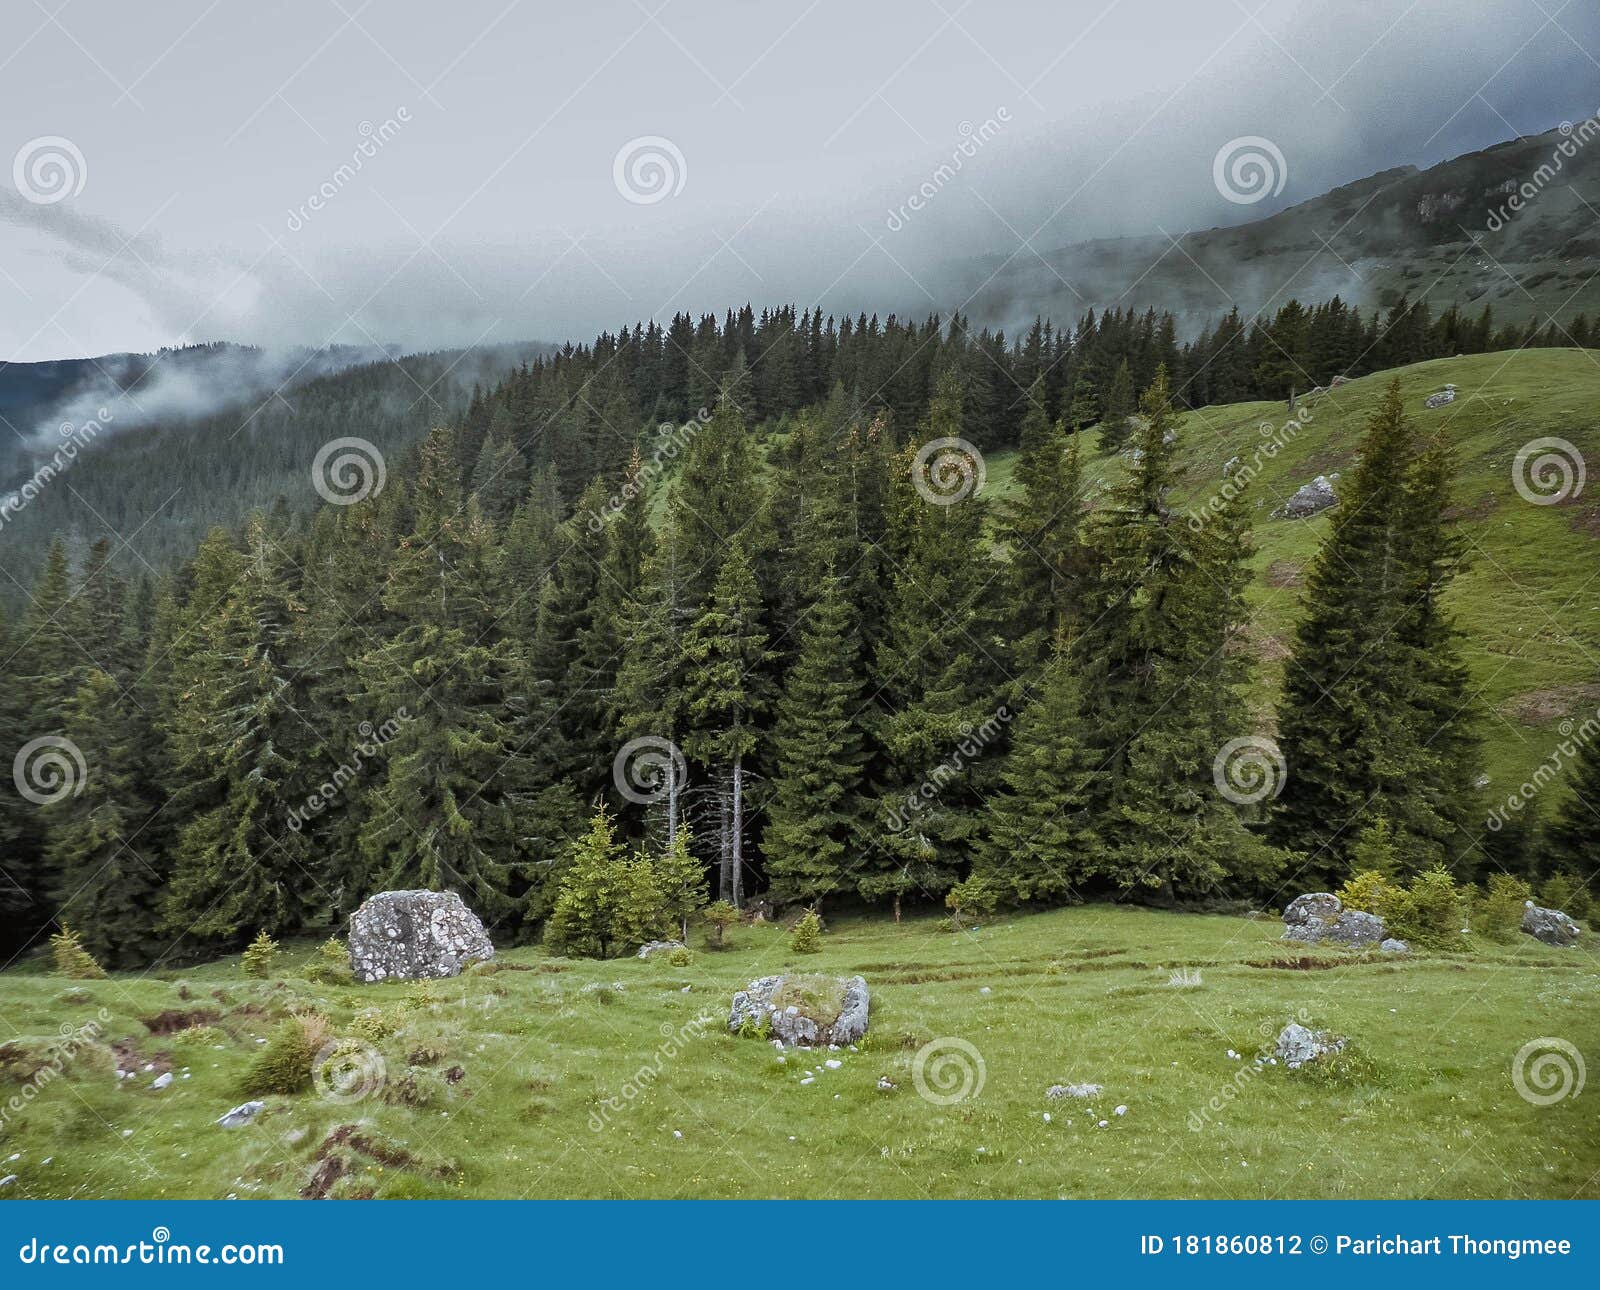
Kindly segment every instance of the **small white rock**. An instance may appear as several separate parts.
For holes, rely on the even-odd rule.
[[[1103,1119],[1098,1122],[1098,1128],[1103,1128],[1108,1127],[1108,1121]]]
[[[814,1083],[814,1076],[807,1076],[800,1080],[800,1085],[808,1085]]]
[[[167,1088],[173,1081],[173,1073],[169,1071],[160,1075],[152,1081],[150,1087],[154,1090],[161,1090]]]
[[[676,1139],[682,1139],[683,1135],[681,1131],[675,1130],[673,1132],[673,1137]]]
[[[13,1154],[7,1158],[7,1163],[11,1163],[21,1159],[22,1153],[18,1152]]]
[[[988,995],[992,993],[991,988],[986,985],[979,990],[980,995]]]
[[[833,1070],[838,1069],[842,1066],[842,1062],[836,1059],[827,1059],[823,1065],[828,1069]]]
[[[1052,1118],[1049,1112],[1043,1112],[1042,1117],[1044,1123],[1051,1123]]]
[[[134,1131],[131,1129],[125,1129],[121,1131],[121,1136],[125,1139],[131,1137]]]
[[[1123,1116],[1127,1113],[1128,1107],[1125,1105],[1118,1105],[1114,1110],[1114,1114],[1119,1117]]]
[[[19,1177],[14,1174],[0,1178],[0,1188],[5,1188],[16,1182]]]

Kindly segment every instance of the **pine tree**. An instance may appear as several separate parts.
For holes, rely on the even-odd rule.
[[[249,928],[277,935],[294,934],[316,924],[333,897],[317,880],[317,865],[305,838],[290,827],[290,809],[304,799],[311,784],[311,770],[322,753],[321,736],[305,714],[305,682],[295,665],[295,621],[302,610],[290,586],[288,561],[258,514],[252,521],[237,584],[222,606],[202,622],[200,641],[186,664],[189,696],[174,742],[180,777],[215,785],[215,800],[189,818],[181,833],[167,904],[168,925],[200,939],[231,942]]]
[[[866,754],[859,720],[864,682],[859,659],[855,615],[842,580],[829,568],[802,634],[799,656],[787,676],[778,708],[775,753],[778,775],[763,842],[773,901],[817,905],[842,884],[846,858],[858,852],[866,822],[858,794]]]
[[[158,934],[166,876],[161,869],[162,857],[139,835],[153,805],[143,797],[141,731],[129,704],[120,701],[117,684],[107,672],[91,671],[69,704],[65,729],[88,769],[80,789],[48,807],[49,841],[45,859],[56,882],[57,916],[73,925],[94,957],[115,967],[139,966],[154,961],[166,943]]]
[[[684,654],[689,666],[685,699],[690,730],[684,751],[718,771],[725,779],[720,794],[725,816],[719,896],[742,907],[744,891],[744,823],[747,763],[760,742],[760,723],[770,703],[761,669],[767,658],[767,635],[762,624],[762,597],[742,542],[732,542],[713,591],[711,603],[690,628],[684,640]]]
[[[703,863],[692,854],[690,830],[685,826],[680,826],[667,850],[654,860],[663,916],[667,921],[678,923],[681,937],[687,943],[689,920],[708,902],[707,877]]]
[[[359,838],[366,869],[362,892],[401,887],[458,890],[482,915],[515,921],[519,908],[513,880],[529,861],[513,808],[513,795],[527,783],[506,714],[515,661],[511,646],[494,631],[497,605],[492,602],[492,534],[472,500],[462,509],[449,432],[437,431],[424,443],[416,493],[414,529],[398,545],[385,592],[385,606],[406,624],[359,661],[369,711],[410,716],[387,746],[382,780],[371,789],[369,816]]]
[[[1545,844],[1548,851],[1546,873],[1568,872],[1592,894],[1600,890],[1600,732],[1595,732],[1582,742],[1569,777],[1571,795],[1563,801],[1545,831]]]
[[[1130,419],[1136,410],[1137,402],[1134,379],[1128,361],[1124,358],[1116,369],[1106,394],[1101,423],[1100,447],[1107,453],[1119,452],[1127,441],[1130,433]]]
[[[1419,453],[1396,380],[1367,425],[1358,469],[1307,578],[1306,607],[1286,669],[1278,726],[1289,773],[1273,818],[1273,834],[1282,845],[1305,853],[1307,871],[1318,880],[1338,880],[1348,873],[1363,821],[1383,816],[1392,828],[1403,872],[1413,875],[1443,860],[1453,833],[1470,809],[1467,785],[1476,751],[1464,670],[1455,649],[1453,628],[1438,602],[1456,566],[1455,551],[1443,531],[1449,458],[1438,448]]]
[[[1001,774],[1003,787],[986,801],[986,827],[973,872],[1020,901],[1050,901],[1070,898],[1101,871],[1100,849],[1090,810],[1089,780],[1094,770],[1080,736],[1081,695],[1072,660],[1059,654],[1048,663],[1039,685],[1039,697],[1018,717],[1012,746]]]
[[[567,866],[552,911],[545,928],[545,944],[556,954],[609,958],[614,946],[612,925],[621,891],[624,849],[614,838],[611,819],[602,805],[592,817],[588,832],[573,845],[571,860]]]

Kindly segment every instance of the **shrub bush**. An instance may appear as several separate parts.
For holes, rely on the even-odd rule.
[[[63,924],[60,931],[49,939],[55,974],[72,979],[105,979],[107,975],[105,971],[82,944],[79,934]]]
[[[793,928],[790,946],[792,951],[798,953],[818,953],[821,949],[822,922],[816,910],[810,909],[797,922]]]
[[[1568,873],[1556,873],[1546,879],[1539,889],[1538,903],[1545,907],[1562,911],[1574,918],[1586,919],[1591,912],[1592,900],[1589,890],[1580,880]]]
[[[720,950],[726,948],[725,935],[727,928],[739,920],[739,910],[726,900],[719,900],[707,906],[702,912],[702,917],[713,930],[712,948]]]
[[[1377,871],[1366,870],[1358,872],[1335,893],[1345,908],[1371,913],[1387,922],[1392,921],[1398,900],[1406,894],[1391,878]]]
[[[1436,867],[1417,876],[1403,895],[1392,898],[1392,914],[1387,920],[1391,934],[1414,944],[1432,948],[1446,948],[1460,944],[1466,913],[1463,895],[1447,869]]]
[[[244,951],[241,960],[241,968],[245,975],[255,978],[264,978],[270,975],[279,948],[278,943],[262,930]]]
[[[694,961],[694,952],[685,946],[680,946],[671,950],[667,956],[667,963],[671,966],[677,968],[683,968],[691,966]]]
[[[347,947],[336,938],[330,938],[319,947],[316,954],[304,970],[306,980],[319,984],[352,984],[354,979],[350,966]]]
[[[327,1017],[314,1013],[306,1013],[285,1020],[246,1072],[241,1083],[241,1092],[247,1096],[294,1095],[307,1089],[311,1084],[313,1061],[332,1033]]]
[[[1533,896],[1528,885],[1520,879],[1504,874],[1493,874],[1488,878],[1485,891],[1474,901],[1471,924],[1475,932],[1489,939],[1504,943],[1514,940],[1520,930],[1526,903]]]

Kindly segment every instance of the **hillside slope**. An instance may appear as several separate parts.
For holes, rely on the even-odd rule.
[[[1050,273],[1033,256],[983,257],[970,264],[971,315],[1016,326],[1039,314],[1070,318],[1086,308],[1153,304],[1193,318],[1213,318],[1236,305],[1247,315],[1290,299],[1321,300],[1337,295],[1366,309],[1386,308],[1404,295],[1442,307],[1455,303],[1474,310],[1489,303],[1499,323],[1549,319],[1568,326],[1579,313],[1600,313],[1600,144],[1600,127],[1585,121],[1568,134],[1555,130],[1510,141],[1421,170],[1407,165],[1366,177],[1252,223],[1165,236],[1096,240],[1042,252]]]
[[[1260,663],[1251,706],[1261,729],[1269,731],[1283,663],[1301,613],[1302,577],[1331,523],[1328,512],[1300,520],[1274,514],[1297,488],[1316,477],[1350,470],[1365,423],[1390,380],[1398,378],[1409,410],[1421,426],[1448,437],[1456,453],[1455,509],[1470,564],[1452,589],[1450,603],[1465,634],[1464,649],[1489,717],[1485,727],[1490,796],[1500,796],[1550,755],[1562,720],[1600,708],[1600,486],[1593,480],[1553,505],[1526,502],[1512,482],[1517,451],[1532,440],[1554,436],[1574,446],[1592,469],[1600,460],[1600,354],[1576,350],[1529,350],[1434,361],[1349,382],[1307,401],[1298,431],[1285,431],[1290,415],[1282,402],[1257,402],[1202,409],[1183,418],[1179,448],[1184,475],[1174,507],[1186,516],[1221,488],[1225,463],[1236,456],[1260,469],[1251,487],[1255,551],[1248,637]],[[991,496],[1007,493],[1011,462],[1003,457],[989,464]],[[1101,484],[1122,468],[1120,460],[1092,454],[1088,474]],[[1448,383],[1459,387],[1455,402],[1438,410],[1425,409],[1424,400]],[[1260,445],[1282,444],[1273,456]]]

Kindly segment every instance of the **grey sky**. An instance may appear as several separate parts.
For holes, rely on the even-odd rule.
[[[1600,13],[1590,0],[1136,0],[1042,3],[965,0],[794,0],[786,5],[610,0],[581,4],[292,0],[272,5],[186,0],[136,7],[119,0],[6,0],[0,73],[0,358],[34,359],[220,338],[270,343],[397,342],[412,347],[526,338],[571,339],[641,316],[790,300],[837,309],[949,309],[940,268],[954,258],[1055,246],[1085,237],[1213,225],[1255,217],[1386,165],[1424,163],[1600,110]],[[1226,202],[1211,182],[1217,148],[1246,134],[1270,138],[1286,160],[1282,194],[1253,207]],[[46,137],[66,138],[83,158],[82,190],[51,204],[20,197],[2,163]],[[643,136],[667,139],[683,161],[662,201],[628,201],[613,178],[618,150]],[[894,230],[889,216],[926,182],[937,191]],[[959,174],[933,178],[967,140]]]

